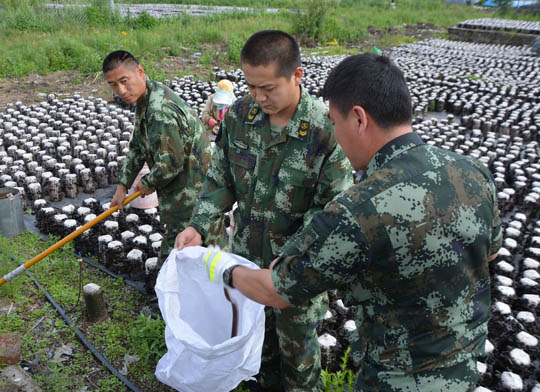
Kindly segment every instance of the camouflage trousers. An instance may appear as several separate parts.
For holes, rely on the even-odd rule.
[[[282,310],[265,307],[266,320],[261,369],[258,378],[262,389],[271,391],[306,392],[318,391],[320,381],[321,365],[320,347],[316,330],[328,308],[328,298],[326,292],[312,299],[311,304],[306,306],[295,306]]]
[[[458,364],[454,366],[418,372],[413,374],[405,372],[400,369],[382,366],[378,364],[369,363],[365,361],[361,362],[361,365],[355,385],[355,392],[449,392],[447,391],[471,392],[475,389],[479,376],[476,366],[476,361],[472,359],[466,362]]]
[[[178,220],[177,222],[165,225],[165,232],[162,239],[159,257],[159,266],[163,264],[174,247],[176,236],[189,225],[190,220]],[[211,245],[218,246],[222,249],[227,250],[228,240],[225,230],[225,219],[223,215],[222,217],[213,223],[210,227],[207,237],[202,246],[207,246]]]

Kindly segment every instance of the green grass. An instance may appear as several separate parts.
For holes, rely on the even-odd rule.
[[[166,0],[168,1],[160,0],[122,0],[115,3],[134,4],[144,4],[153,3],[157,4],[161,3],[174,4],[196,5],[225,6],[247,6],[257,8],[270,8],[291,7],[291,0],[199,0]]]
[[[66,312],[71,310],[70,317],[100,352],[104,353],[110,362],[118,369],[122,368],[124,354],[135,355],[141,358],[148,357],[147,348],[133,343],[132,337],[140,328],[136,321],[146,299],[136,291],[124,285],[120,279],[114,279],[79,261],[74,255],[72,246],[68,244],[33,266],[30,270]],[[0,333],[17,334],[21,339],[22,360],[36,362],[35,377],[43,391],[77,391],[85,385],[90,386],[90,390],[114,392],[126,390],[122,383],[104,368],[79,341],[72,329],[62,319],[29,277],[24,273],[0,287],[0,297],[5,303],[12,304],[12,312],[0,314]],[[0,273],[5,274],[18,266],[17,260],[25,262],[52,245],[55,241],[45,242],[39,237],[26,232],[16,237],[8,239],[0,236]],[[99,324],[85,324],[83,316],[84,301],[82,295],[78,303],[81,264],[83,273],[82,285],[92,282],[100,285],[105,293],[108,305],[109,319]],[[141,361],[133,372],[130,365],[128,378],[144,390],[161,391],[171,391],[156,380],[153,374],[158,358],[152,357],[152,361]],[[50,360],[56,349],[69,343],[73,343],[73,354],[58,364]]]
[[[260,12],[237,12],[208,16],[183,16],[165,20],[159,20],[147,14],[134,18],[122,19],[102,5],[108,2],[104,0],[92,0],[92,7],[60,13],[47,12],[40,6],[45,0],[24,0],[18,4],[15,0],[3,0],[7,5],[0,20],[0,78],[25,76],[30,73],[46,73],[62,70],[78,70],[85,74],[99,73],[103,59],[111,50],[122,49],[130,51],[141,59],[150,76],[159,80],[165,77],[160,70],[160,63],[169,56],[183,57],[191,68],[195,62],[200,74],[209,74],[212,67],[217,65],[227,68],[237,66],[241,48],[247,37],[257,30],[273,28],[295,33],[300,38],[310,38],[312,44],[337,40],[340,44],[333,52],[347,53],[347,48],[356,46],[368,37],[368,27],[385,28],[405,24],[432,23],[438,26],[449,26],[466,19],[499,15],[462,5],[444,3],[443,0],[397,0],[397,9],[390,9],[389,1],[375,0],[335,0],[324,16],[321,26],[286,10],[293,9],[306,10],[305,4],[324,4],[319,0],[284,0],[276,1],[232,0],[227,2],[208,0],[195,3],[241,5],[257,8],[271,6],[284,8],[277,14],[264,14]],[[382,47],[409,42],[414,38],[403,36],[376,37]],[[501,16],[510,18],[533,19],[539,16],[507,14]],[[199,51],[201,55],[197,60],[190,56]]]
[[[99,72],[104,56],[112,50],[121,49],[130,51],[140,59],[148,70],[151,77],[156,77],[157,72],[152,66],[153,61],[157,62],[167,56],[178,56],[189,58],[194,52],[202,52],[206,61],[205,65],[209,70],[216,64],[237,62],[242,44],[251,33],[261,28],[287,28],[279,16],[271,15],[264,20],[251,14],[233,14],[228,16],[182,17],[160,22],[150,29],[138,27],[137,23],[125,23],[117,27],[95,26],[88,26],[82,29],[72,26],[57,32],[26,30],[19,31],[12,28],[0,30],[0,48],[4,54],[0,58],[0,77],[21,76],[31,73],[46,73],[61,70],[77,69],[84,73]]]

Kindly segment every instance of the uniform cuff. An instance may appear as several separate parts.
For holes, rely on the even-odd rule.
[[[142,177],[141,182],[146,188],[150,190],[154,190],[156,189],[155,185],[152,184],[147,180],[146,175]]]
[[[303,296],[300,291],[291,292],[296,287],[288,287],[292,290],[288,290],[286,281],[279,275],[283,275],[283,272],[279,272],[281,268],[286,268],[286,266],[282,264],[286,262],[282,256],[271,271],[272,281],[275,289],[278,295],[283,299],[289,303],[293,305],[304,305],[312,298],[309,296]]]
[[[202,228],[199,224],[195,223],[191,223],[188,227],[192,227],[201,235],[203,242],[207,236],[207,231]]]

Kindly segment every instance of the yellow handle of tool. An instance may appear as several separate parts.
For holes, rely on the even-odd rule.
[[[0,286],[12,279],[19,274],[32,266],[53,252],[80,235],[85,231],[97,224],[118,210],[118,206],[114,206],[105,211],[98,216],[75,231],[62,239],[24,264],[14,270],[0,279]],[[122,204],[124,206],[128,204],[140,195],[140,191],[138,191],[125,198]]]

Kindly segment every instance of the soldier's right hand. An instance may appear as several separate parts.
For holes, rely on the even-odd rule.
[[[198,246],[202,245],[202,237],[200,233],[192,226],[188,226],[187,228],[178,234],[175,240],[175,248],[181,250],[185,247],[194,246]]]
[[[123,209],[123,203],[126,196],[127,191],[125,187],[122,185],[118,185],[115,193],[110,203],[110,207],[118,206],[119,209]]]

